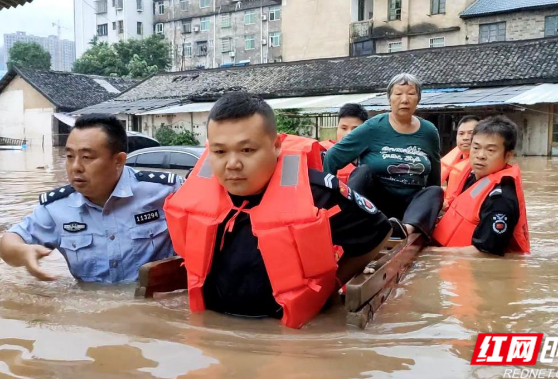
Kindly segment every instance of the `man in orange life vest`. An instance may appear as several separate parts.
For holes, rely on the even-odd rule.
[[[208,126],[208,148],[179,191],[167,200],[165,207],[169,229],[175,250],[184,258],[188,274],[189,306],[194,313],[208,309],[233,315],[280,318],[286,326],[299,328],[318,313],[337,288],[362,270],[377,253],[390,234],[391,227],[386,217],[369,201],[338,181],[337,177],[322,172],[320,150],[317,141],[301,137],[278,135],[273,110],[262,99],[243,92],[225,94],[210,111]],[[344,256],[336,263],[333,251],[333,244],[343,246]]]
[[[530,253],[529,237],[524,198],[519,167],[508,163],[513,156],[517,138],[517,126],[505,116],[495,116],[481,121],[474,130],[470,154],[470,164],[460,177],[455,193],[450,194],[449,208],[436,226],[432,236],[443,248],[433,248],[438,251],[452,251],[464,253],[488,253],[503,256],[506,250],[523,253]]]
[[[465,116],[459,121],[456,139],[456,147],[447,154],[441,159],[442,168],[441,173],[441,181],[443,185],[447,180],[447,187],[450,189],[446,189],[445,194],[443,208],[444,212],[448,207],[449,193],[455,192],[455,188],[463,170],[468,166],[468,162],[471,145],[472,135],[474,129],[478,124],[481,119],[476,116],[470,116]]]
[[[338,124],[336,134],[336,141],[328,140],[319,142],[320,144],[326,151],[339,141],[346,135],[363,123],[369,118],[366,110],[359,104],[348,103],[341,108],[338,114]],[[350,163],[342,169],[337,171],[337,178],[346,184],[351,173],[356,168],[356,164]]]

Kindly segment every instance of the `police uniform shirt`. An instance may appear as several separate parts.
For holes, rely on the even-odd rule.
[[[145,263],[166,258],[174,254],[165,219],[163,208],[166,197],[180,187],[182,180],[174,174],[147,171],[137,172],[126,166],[109,199],[103,207],[94,204],[81,194],[68,185],[45,193],[40,196],[40,205],[20,223],[12,227],[9,231],[17,234],[28,244],[37,244],[58,249],[66,259],[71,273],[77,279],[88,282],[128,282],[137,280],[139,267]]]
[[[253,234],[249,215],[243,212],[239,213],[234,222],[233,231],[224,233],[225,225],[236,211],[231,211],[227,218],[218,227],[212,266],[203,288],[206,307],[219,312],[237,315],[260,317],[264,316],[281,317],[282,311],[272,295],[272,288],[256,238]],[[387,219],[373,204],[338,181],[335,176],[311,169],[309,173],[311,188],[315,207],[329,209],[339,204],[342,211],[330,219],[333,244],[342,246],[347,256],[359,256],[370,252],[384,239],[391,227]],[[232,201],[237,207],[247,200],[249,204],[244,208],[248,209],[260,204],[263,194],[245,197],[231,196]],[[224,237],[222,250],[220,244]]]
[[[499,185],[492,190],[482,205],[480,213],[480,221],[473,234],[472,243],[479,251],[503,256],[513,236],[513,232],[519,220],[519,205],[516,192],[514,179],[510,177],[504,177]],[[471,173],[464,186],[463,192],[473,185],[476,181],[474,173]]]

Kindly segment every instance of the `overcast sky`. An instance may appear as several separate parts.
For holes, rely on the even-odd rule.
[[[57,27],[51,25],[59,20],[62,26],[61,35],[63,39],[75,40],[73,30],[74,26],[73,7],[73,0],[33,0],[33,2],[16,8],[5,9],[0,12],[0,45],[3,45],[3,35],[7,33],[13,33],[17,31],[21,31],[38,36],[45,37],[52,35],[57,35]]]

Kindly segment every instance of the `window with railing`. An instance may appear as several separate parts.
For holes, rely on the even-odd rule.
[[[434,48],[445,47],[445,37],[433,37],[435,38],[430,38],[430,48]]]
[[[230,38],[225,38],[221,39],[221,51],[222,53],[226,53],[232,51],[232,39]]]
[[[391,21],[397,20],[401,20],[401,0],[389,0],[388,16],[388,20]]]
[[[446,0],[431,0],[431,13],[432,15],[437,14],[444,14],[446,10]]]
[[[196,55],[199,56],[206,56],[208,51],[208,46],[207,41],[201,41],[196,43]]]
[[[404,50],[403,49],[402,42],[400,41],[398,42],[394,42],[388,43],[388,52],[391,53],[392,53]]]
[[[95,9],[97,14],[100,14],[107,13],[108,6],[107,5],[107,0],[101,0],[95,2]]]
[[[221,15],[221,28],[230,28],[231,26],[231,15],[230,13],[226,13]]]

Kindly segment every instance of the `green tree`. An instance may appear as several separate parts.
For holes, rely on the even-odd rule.
[[[155,35],[142,40],[132,39],[124,41],[111,45],[105,42],[98,42],[96,36],[90,43],[91,47],[84,53],[82,57],[75,61],[72,71],[77,73],[124,77],[143,78],[155,73],[163,71],[170,67],[170,45],[159,36]]]
[[[164,125],[163,124],[155,133],[155,139],[164,146],[169,146],[173,144],[173,141],[177,134],[176,133],[170,126]]]
[[[45,50],[42,46],[34,42],[27,43],[25,42],[15,42],[9,51],[9,60],[7,64],[8,69],[12,69],[14,66],[22,68],[28,68],[45,70],[49,70],[51,65],[51,56],[49,52]]]
[[[172,142],[173,145],[192,146],[196,146],[200,145],[200,144],[196,137],[196,134],[190,131],[186,130],[182,132],[177,134],[176,135]]]
[[[279,133],[283,133],[296,135],[303,136],[311,136],[311,129],[313,125],[311,118],[300,115],[300,110],[296,109],[289,109],[287,110],[276,111],[276,115],[277,127]]]

